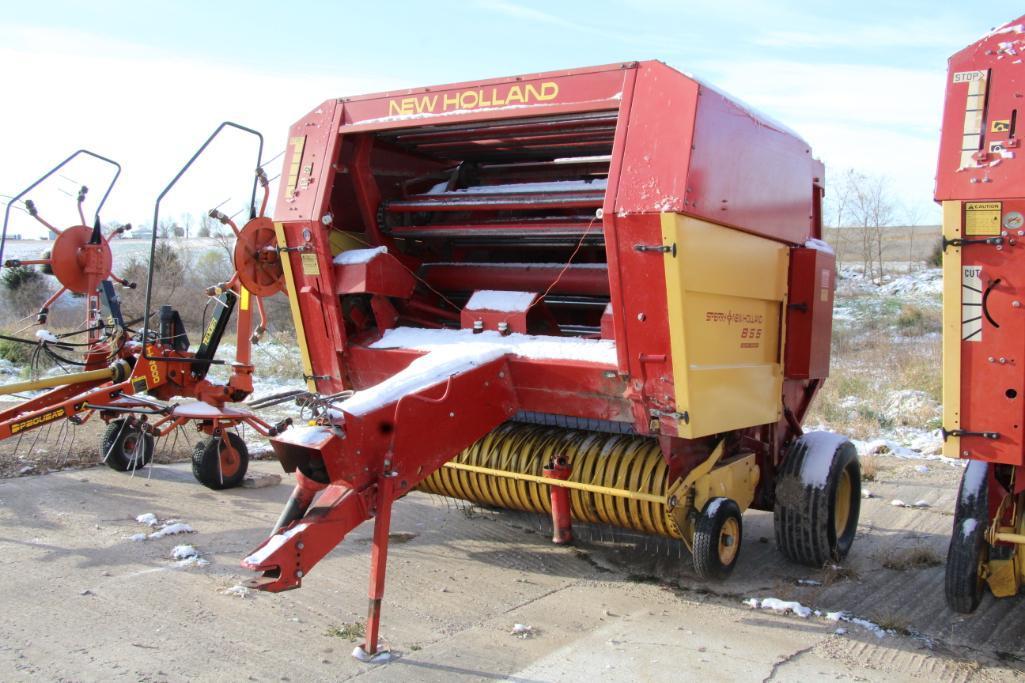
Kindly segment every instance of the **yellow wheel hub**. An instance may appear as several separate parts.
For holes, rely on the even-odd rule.
[[[836,489],[834,500],[834,526],[837,537],[841,536],[846,529],[850,516],[852,497],[852,487],[851,478],[848,470],[844,469],[838,482]]]
[[[718,551],[720,563],[725,567],[731,565],[735,559],[739,550],[740,542],[740,527],[738,522],[734,517],[730,517],[724,523],[719,533]]]

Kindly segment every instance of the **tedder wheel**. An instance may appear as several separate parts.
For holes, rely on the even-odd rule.
[[[956,503],[952,534],[947,556],[945,579],[945,593],[947,602],[952,611],[964,614],[973,612],[978,606],[983,595],[984,581],[981,571],[986,560],[987,546],[984,538],[989,519],[988,496],[989,463],[974,460],[969,462],[963,474]]]
[[[846,438],[832,433],[812,432],[799,437],[789,449],[778,474],[775,491],[774,524],[777,547],[790,560],[812,567],[821,567],[831,561],[838,562],[848,554],[856,534],[860,511],[861,489],[860,465],[855,447]]]
[[[111,421],[107,426],[102,437],[99,454],[102,460],[111,468],[118,471],[126,471],[135,470],[145,466],[151,461],[154,451],[154,440],[152,435],[143,433],[138,427],[127,419],[122,418]]]
[[[195,446],[192,458],[192,468],[195,478],[206,487],[216,490],[234,488],[241,484],[247,471],[249,457],[247,448],[243,440],[233,432],[222,431],[220,437],[213,437],[199,441]]]
[[[701,578],[720,580],[727,578],[736,564],[741,547],[742,537],[742,522],[740,509],[733,500],[723,497],[717,497],[708,501],[695,523],[693,538],[693,561],[695,570]]]

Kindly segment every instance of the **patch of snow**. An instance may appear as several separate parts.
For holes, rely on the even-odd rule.
[[[921,499],[916,501],[912,505],[913,508],[919,508],[930,507],[930,505],[925,499]]]
[[[243,560],[244,564],[255,566],[262,564],[269,557],[286,543],[290,539],[294,536],[304,531],[308,528],[308,524],[304,523],[300,523],[288,529],[273,536],[260,548]]]
[[[49,331],[45,329],[41,329],[36,331],[35,336],[39,339],[44,342],[57,342],[59,341],[58,337]]]
[[[158,525],[158,520],[157,516],[153,513],[144,513],[139,515],[135,518],[136,522],[147,525],[152,527]]]
[[[474,335],[473,330],[428,329],[401,327],[387,330],[380,340],[371,344],[370,348],[380,349],[401,348],[430,352],[445,348],[463,348],[470,350],[474,345],[499,347],[503,352],[519,357],[537,360],[563,360],[599,363],[611,365],[616,364],[616,348],[613,341],[586,339],[571,337],[558,337],[515,333],[503,336],[496,331],[488,330]]]
[[[854,624],[860,626],[873,633],[876,637],[880,639],[893,634],[893,631],[888,630],[881,627],[877,624],[866,619],[856,617],[846,611],[837,611],[835,612],[827,612],[825,618],[830,621],[837,622],[844,622]]]
[[[870,490],[866,489],[862,489],[862,493],[861,494],[863,499],[871,499],[875,497],[873,493]]]
[[[812,608],[807,607],[796,601],[786,601],[771,597],[765,598],[750,598],[743,601],[743,604],[747,605],[755,609],[761,609],[770,610],[777,613],[784,614],[792,613],[802,618],[807,618],[811,616],[813,612]]]
[[[596,155],[594,156],[566,157],[560,158],[555,158],[553,161],[554,164],[581,163],[592,162],[606,162],[611,161],[611,155]]]
[[[806,241],[804,245],[805,247],[826,253],[831,254],[835,253],[831,245],[823,240],[812,238]]]
[[[186,544],[178,545],[173,548],[171,552],[171,558],[175,560],[183,560],[194,557],[198,557],[199,553],[194,546]]]
[[[797,582],[798,585],[809,586],[821,586],[822,582],[818,580],[810,579],[798,579]]]
[[[923,474],[926,473],[930,470],[927,466],[923,465],[918,465],[914,468],[917,473]]]
[[[894,507],[899,507],[903,508],[910,507],[908,504],[901,500],[897,499],[892,499],[890,505]]]
[[[223,594],[242,598],[246,598],[250,596],[251,590],[247,587],[237,584],[223,591]]]
[[[975,530],[978,524],[977,520],[973,518],[967,518],[962,521],[961,526],[961,530],[962,538],[968,538]]]
[[[578,190],[604,190],[607,186],[607,180],[603,178],[598,178],[591,180],[575,180],[485,185],[480,185],[453,190],[448,194],[509,194],[547,192],[570,192]]]
[[[134,542],[139,542],[147,540],[147,535],[144,533],[136,533],[128,537],[128,540]]]
[[[515,623],[511,631],[511,634],[520,636],[521,638],[525,638],[533,635],[534,631],[533,627],[519,623]]]
[[[386,246],[380,246],[375,248],[357,249],[352,249],[343,251],[333,258],[334,265],[355,265],[367,263],[379,254],[389,253]]]
[[[538,295],[533,292],[488,290],[479,290],[474,292],[463,310],[489,310],[503,312],[526,312]]]
[[[351,654],[354,658],[362,662],[369,663],[385,663],[390,661],[394,658],[390,651],[380,651],[372,655],[368,654],[363,648],[362,646],[356,646]]]
[[[804,434],[800,439],[808,446],[802,463],[800,475],[802,483],[821,489],[827,485],[830,470],[833,460],[833,454],[847,438],[835,433],[820,431],[812,431]]]
[[[986,483],[988,472],[988,464],[982,461],[971,460],[964,471],[961,487],[961,495],[960,499],[962,504],[969,505],[973,504],[977,496],[982,490]]]
[[[174,523],[166,523],[157,531],[149,534],[148,538],[152,540],[180,534],[191,533],[196,533],[190,525],[179,522]]]
[[[533,359],[574,360],[612,365],[616,364],[615,345],[611,340],[599,340],[519,334],[515,333],[503,336],[496,331],[486,331],[476,334],[471,330],[396,328],[387,331],[371,348],[404,348],[428,352],[382,383],[361,391],[340,404],[342,410],[354,415],[363,415],[408,395],[442,383],[451,377],[492,361],[508,354]]]
[[[175,566],[179,568],[192,568],[199,567],[199,568],[208,566],[211,563],[207,560],[198,556],[194,556],[176,562]]]

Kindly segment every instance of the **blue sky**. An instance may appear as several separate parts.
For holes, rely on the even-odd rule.
[[[288,125],[324,99],[372,91],[638,59],[659,59],[698,76],[788,124],[805,136],[832,171],[850,167],[891,177],[893,190],[914,217],[926,222],[939,220],[931,196],[947,57],[992,28],[1017,17],[1023,9],[1008,2],[730,2],[705,3],[640,0],[541,3],[515,0],[404,2],[128,2],[95,0],[89,3],[48,1],[5,6],[0,25],[0,60],[8,86],[0,116],[0,194],[10,194],[74,148],[85,146],[123,161],[126,173],[104,216],[138,224],[147,221],[155,196],[196,145],[223,119],[234,119],[265,132],[269,157],[283,149]],[[230,209],[243,205],[251,160],[246,141],[225,140],[169,200],[166,211],[200,213],[223,200]],[[75,181],[100,186],[95,170],[85,163],[68,174],[61,191],[71,191]],[[74,208],[64,193],[43,194],[54,213]]]

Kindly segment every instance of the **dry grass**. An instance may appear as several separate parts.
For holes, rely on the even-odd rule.
[[[838,583],[848,581],[858,581],[860,578],[859,574],[851,567],[847,565],[831,564],[823,568],[820,579],[823,586],[829,586]]]
[[[918,546],[913,548],[897,549],[880,558],[880,563],[884,568],[899,571],[903,571],[933,567],[942,564],[942,559],[933,549],[925,546]]]
[[[838,304],[854,312],[855,319],[834,321],[830,374],[805,421],[809,425],[824,424],[834,430],[858,439],[871,439],[902,425],[932,430],[939,426],[934,406],[923,404],[903,406],[898,411],[886,410],[900,390],[920,391],[937,405],[941,400],[940,343],[938,307],[913,304],[894,298],[887,299],[853,296],[838,300]]]
[[[877,458],[874,456],[864,456],[860,458],[861,472],[861,481],[875,481],[878,473],[878,467]]]
[[[332,626],[327,629],[326,635],[346,639],[351,642],[355,642],[365,636],[365,624],[360,621],[345,623],[339,626]]]
[[[888,631],[892,631],[901,635],[910,635],[910,629],[909,631],[910,621],[899,615],[887,613],[873,621],[879,626]]]

